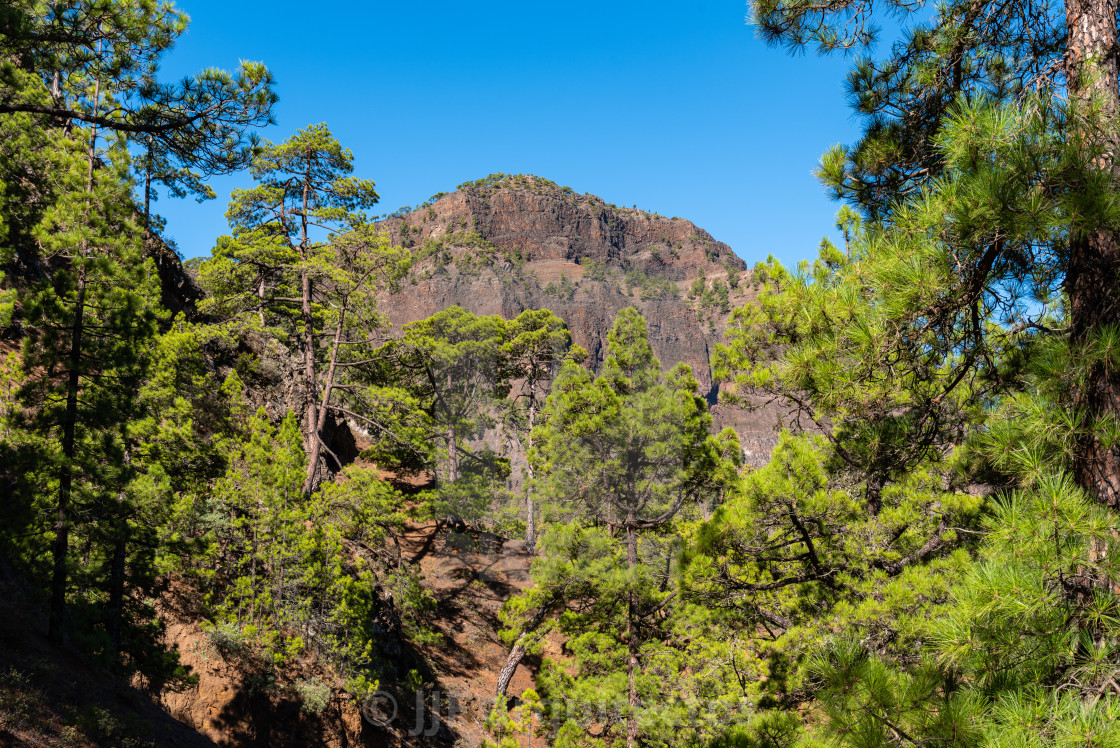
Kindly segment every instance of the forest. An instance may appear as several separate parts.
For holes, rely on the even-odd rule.
[[[58,707],[46,670],[17,658],[25,647],[127,689],[150,707],[198,686],[200,675],[168,637],[174,600],[248,692],[290,701],[299,721],[366,713],[356,733],[366,745],[467,744],[453,732],[406,733],[409,714],[380,724],[362,707],[384,694],[422,710],[441,682],[441,605],[402,543],[421,524],[449,541],[482,537],[521,542],[531,581],[502,600],[498,636],[507,655],[480,726],[483,746],[782,748],[920,746],[1120,746],[1120,99],[1117,2],[948,0],[941,3],[753,0],[750,14],[764,41],[795,53],[852,54],[847,88],[861,137],[822,155],[816,175],[841,206],[836,218],[844,246],[823,239],[815,258],[788,268],[775,259],[685,280],[585,259],[581,276],[534,280],[529,256],[491,242],[463,220],[440,235],[413,235],[405,214],[372,215],[380,196],[326,124],[310,124],[280,143],[270,140],[277,86],[262,62],[166,82],[159,63],[188,28],[184,11],[153,0],[9,0],[0,7],[0,588],[0,737],[2,745],[166,745],[159,730],[105,706]],[[391,321],[392,303],[442,274],[470,280],[490,267],[552,300],[591,299],[588,283],[645,303],[688,305],[721,340],[709,361],[721,412],[779,408],[773,451],[753,465],[734,427],[719,428],[692,365],[657,359],[652,334],[673,323],[623,307],[597,353],[574,343],[569,320],[531,304],[514,316],[477,314],[458,304],[401,326]],[[183,263],[155,209],[159,197],[216,198],[208,178],[238,172],[253,182],[228,198],[229,234],[213,238],[211,256]],[[460,189],[555,189],[574,203],[583,198],[538,179],[498,174]],[[669,266],[690,248],[665,238],[650,246],[651,261]],[[890,44],[872,49],[885,16],[911,18]],[[530,668],[531,688],[510,687],[516,669]],[[616,213],[586,200],[608,228]],[[436,219],[430,203],[410,213]]]

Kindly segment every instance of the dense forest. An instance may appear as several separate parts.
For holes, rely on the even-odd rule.
[[[847,746],[1120,746],[1120,107],[1116,3],[950,0],[937,4],[754,0],[752,15],[766,41],[795,50],[870,53],[880,12],[911,15],[882,55],[855,57],[847,85],[863,136],[823,155],[817,175],[838,200],[843,248],[822,240],[817,258],[789,269],[773,258],[714,280],[701,269],[682,287],[665,277],[588,261],[585,276],[538,283],[543,295],[570,302],[587,282],[651,303],[677,299],[705,319],[727,317],[711,363],[722,409],[777,407],[783,421],[767,461],[749,465],[735,428],[718,429],[692,366],[656,358],[649,321],[633,305],[617,313],[598,359],[573,341],[567,321],[543,307],[502,318],[452,305],[427,318],[395,326],[385,306],[433,274],[495,268],[533,284],[527,256],[490,242],[463,221],[437,239],[413,236],[400,215],[372,216],[379,194],[326,124],[311,124],[280,143],[268,140],[276,88],[263,63],[165,83],[158,64],[188,26],[182,11],[154,0],[11,0],[0,6],[0,587],[0,742],[18,745],[153,745],[168,735],[102,704],[66,709],[44,673],[62,666],[121,684],[161,709],[200,679],[168,632],[185,615],[249,693],[289,700],[299,720],[365,712],[356,736],[368,745],[465,743],[454,731],[407,732],[411,712],[378,720],[368,705],[385,695],[438,713],[444,639],[432,583],[401,545],[422,524],[449,543],[517,540],[530,562],[531,583],[505,594],[498,624],[506,658],[480,723],[485,745],[770,747]],[[228,202],[229,234],[214,238],[210,258],[182,263],[155,208],[159,197],[216,198],[207,178],[240,171],[248,176]],[[537,189],[545,180],[498,174],[463,189]],[[532,689],[510,687],[518,667],[531,669]],[[670,262],[682,246],[666,239],[655,261]]]

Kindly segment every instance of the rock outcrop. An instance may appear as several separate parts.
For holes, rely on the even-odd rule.
[[[612,205],[595,196],[578,193],[541,178],[521,175],[495,175],[462,185],[453,193],[437,195],[430,202],[382,220],[394,243],[414,248],[416,260],[410,276],[398,292],[384,299],[384,310],[396,328],[457,304],[476,314],[497,314],[510,319],[527,309],[548,308],[566,321],[574,342],[588,350],[594,368],[604,361],[607,334],[619,310],[635,305],[647,320],[653,350],[666,369],[680,361],[690,364],[705,397],[715,405],[719,391],[708,364],[714,345],[722,340],[727,311],[754,295],[746,263],[727,246],[688,220]],[[776,439],[777,412],[770,408],[748,413],[716,408],[717,423],[736,427],[751,462],[766,458]]]

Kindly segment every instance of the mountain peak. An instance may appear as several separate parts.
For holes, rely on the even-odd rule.
[[[458,235],[474,233],[493,246],[528,262],[600,263],[621,271],[637,271],[675,281],[691,280],[703,272],[707,276],[746,269],[745,263],[732,252],[731,248],[688,220],[615,205],[591,194],[582,194],[544,178],[532,175],[498,173],[460,185],[456,192],[436,194],[431,200],[412,209],[398,211],[382,221],[395,243],[418,248],[431,241],[446,241]]]

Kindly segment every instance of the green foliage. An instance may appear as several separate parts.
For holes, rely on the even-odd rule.
[[[679,291],[675,283],[668,278],[648,275],[638,269],[631,269],[626,271],[623,277],[627,293],[632,295],[634,289],[638,289],[640,298],[644,300],[652,300],[679,297]]]
[[[234,233],[219,239],[212,258],[200,267],[199,279],[210,296],[200,304],[201,310],[265,334],[301,359],[301,428],[308,461],[302,492],[309,495],[328,472],[341,468],[341,460],[324,445],[323,434],[329,420],[350,409],[338,404],[342,390],[364,384],[355,362],[368,359],[376,345],[373,333],[388,323],[378,309],[377,292],[392,289],[412,263],[406,251],[390,247],[387,236],[368,222],[364,211],[379,200],[372,181],[351,177],[353,155],[338,142],[323,123],[306,128],[279,145],[266,142],[256,153],[250,169],[259,186],[233,193],[227,214]],[[329,232],[325,240],[315,238],[324,231]]]
[[[271,672],[310,648],[336,665],[356,690],[381,668],[375,617],[384,604],[377,593],[380,569],[400,561],[368,552],[354,553],[349,548],[377,549],[404,524],[403,499],[370,469],[349,467],[338,482],[325,483],[320,491],[305,499],[302,490],[306,460],[297,423],[291,412],[275,427],[262,410],[245,418],[227,447],[232,450],[228,470],[180,519],[180,533],[195,537],[201,548],[185,568],[205,590],[207,607],[215,620],[210,639],[226,657],[263,672]]]
[[[1120,701],[1111,683],[1120,665],[1114,641],[1120,624],[1116,594],[1086,584],[1086,565],[1094,541],[1111,546],[1104,560],[1109,575],[1114,574],[1113,516],[1090,503],[1066,477],[1049,477],[1032,490],[1013,493],[1000,502],[986,524],[986,539],[978,558],[951,590],[951,597],[927,625],[928,655],[920,665],[900,671],[855,642],[839,642],[813,662],[830,735],[836,745],[894,745],[903,731],[913,740],[935,741],[948,745],[1113,745],[1120,737],[1116,727]]]
[[[301,711],[314,715],[321,714],[329,704],[331,692],[329,687],[317,679],[313,679],[299,681],[295,685],[295,690],[301,701]]]
[[[588,261],[582,264],[586,268],[584,279],[593,281],[604,282],[608,281],[610,276],[611,270],[608,264],[594,261]]]
[[[305,275],[317,285],[329,285],[333,269],[332,242],[315,241],[310,232],[321,230],[340,232],[366,229],[364,210],[378,201],[373,181],[351,177],[353,154],[339,144],[323,123],[306,128],[279,145],[265,142],[252,162],[251,172],[260,185],[247,190],[234,190],[227,215],[234,233],[219,239],[212,258],[200,267],[200,280],[211,295],[203,309],[228,317],[267,310],[287,325],[286,335],[298,334],[290,327],[302,320],[303,290],[300,286]],[[318,305],[319,299],[308,299],[308,303]]]
[[[569,301],[574,297],[576,290],[576,285],[569,280],[566,275],[562,274],[559,283],[554,282],[550,282],[544,289],[545,294],[563,300]]]
[[[598,722],[615,738],[623,725],[632,725],[647,742],[664,738],[664,725],[682,705],[667,705],[660,694],[694,690],[682,663],[688,658],[671,633],[679,615],[662,575],[671,568],[680,539],[671,522],[678,516],[696,514],[734,479],[734,466],[726,461],[724,445],[709,433],[711,420],[688,366],[679,365],[664,375],[647,342],[645,322],[633,308],[621,311],[608,337],[608,354],[599,378],[572,361],[563,364],[532,440],[533,488],[545,503],[547,523],[532,571],[538,589],[506,611],[507,623],[523,622],[530,607],[555,606],[560,615],[533,635],[555,628],[564,633],[578,675],[574,678],[558,667],[547,668],[538,679],[546,700],[563,701],[578,712],[561,726],[555,740],[577,739]],[[606,709],[597,719],[590,709]],[[728,451],[738,455],[737,443]],[[735,443],[732,433],[722,437]]]
[[[11,373],[20,377],[18,388],[10,388],[4,413],[6,468],[12,470],[10,520],[3,534],[13,543],[6,551],[39,580],[47,575],[46,562],[50,557],[51,637],[58,640],[68,631],[106,662],[130,660],[136,666],[154,645],[150,635],[129,643],[121,631],[123,614],[121,556],[128,556],[130,526],[140,527],[145,515],[160,510],[144,495],[141,484],[149,467],[132,459],[140,435],[129,421],[143,417],[147,404],[139,394],[151,365],[150,349],[163,319],[153,264],[145,259],[129,185],[127,144],[117,137],[106,144],[93,133],[79,129],[71,133],[33,129],[7,144],[28,170],[22,189],[37,195],[36,210],[8,210],[9,238],[25,263],[53,270],[22,279],[6,297],[16,300],[22,347]],[[144,587],[151,570],[149,554],[141,554],[135,566],[137,586]],[[133,611],[150,621],[151,610]],[[79,552],[86,563],[74,564]]]
[[[507,174],[498,172],[476,180],[465,182],[459,185],[456,189],[472,194],[487,197],[498,189],[525,189],[538,194],[554,191],[559,191],[566,196],[574,196],[574,191],[569,187],[561,187],[552,181],[535,175],[523,174]]]
[[[883,32],[874,15],[882,10],[847,1],[826,5],[776,0],[758,0],[752,3],[752,17],[766,41],[799,50],[814,44],[821,53],[865,50],[849,71],[847,83],[854,111],[863,125],[860,139],[850,147],[836,146],[823,157],[818,174],[836,197],[847,201],[872,218],[884,218],[922,187],[946,173],[936,140],[960,102],[988,102],[1015,107],[1033,94],[1064,100],[1070,87],[1077,88],[1079,74],[1068,70],[1059,75],[1055,68],[1068,52],[1067,18],[1058,8],[986,3],[973,7],[963,0],[945,3],[927,14],[916,4],[890,3],[890,11],[900,16],[897,36],[875,56],[868,54]],[[1096,62],[1090,52],[1078,56],[1090,78]]]
[[[540,697],[534,689],[527,689],[519,697],[520,703],[512,711],[508,707],[504,698],[499,698],[483,723],[483,727],[488,730],[495,740],[483,739],[482,744],[483,748],[516,748],[520,746],[519,735],[524,734],[531,739],[533,731],[535,715],[541,711]]]
[[[949,551],[961,541],[959,529],[974,525],[981,500],[963,493],[943,490],[941,475],[927,467],[883,489],[874,507],[867,494],[828,470],[829,449],[821,437],[783,435],[768,465],[747,475],[740,489],[698,530],[686,556],[688,564],[681,582],[689,598],[721,610],[735,610],[741,657],[757,672],[767,676],[765,687],[775,699],[804,687],[807,678],[805,657],[827,643],[837,631],[860,631],[868,647],[906,660],[924,635],[922,626],[932,604],[947,598],[949,587],[968,565],[968,554]]]
[[[499,249],[474,230],[468,230],[464,227],[461,231],[447,233],[438,237],[430,237],[425,240],[422,246],[415,251],[415,262],[419,265],[425,260],[431,258],[432,262],[427,272],[429,277],[438,272],[444,272],[447,265],[453,264],[459,273],[466,277],[478,277],[484,269],[490,268],[519,276],[523,273],[524,259],[519,250]]]
[[[889,222],[864,223],[848,210],[839,215],[847,253],[823,241],[818,260],[791,273],[771,259],[755,270],[761,289],[756,304],[734,311],[714,363],[731,401],[747,404],[746,395],[779,397],[791,407],[790,424],[811,424],[823,437],[785,436],[767,466],[745,478],[742,495],[732,498],[697,532],[682,590],[705,604],[746,614],[746,652],[757,659],[772,695],[759,703],[777,713],[807,701],[808,743],[851,746],[1112,744],[1117,700],[1107,683],[1120,665],[1115,647],[1115,516],[1090,502],[1069,476],[1087,442],[1112,443],[1113,416],[1092,416],[1083,409],[1095,371],[1111,371],[1114,332],[1106,325],[1075,341],[1064,328],[1068,310],[1061,297],[1063,237],[1072,215],[1092,225],[1116,208],[1108,187],[1086,161],[1084,144],[1062,142],[1062,114],[1032,98],[1016,108],[985,102],[951,111],[934,142],[944,172],[910,200],[893,204]],[[982,502],[980,483],[995,496]]]
[[[716,279],[700,294],[700,305],[702,309],[709,309],[719,314],[726,314],[730,311],[729,290],[728,286],[720,279]]]
[[[157,81],[160,59],[187,30],[189,18],[172,4],[140,0],[109,2],[102,0],[73,0],[62,3],[45,3],[22,0],[6,4],[0,30],[0,97],[6,112],[41,112],[73,126],[94,125],[113,133],[137,135],[168,163],[175,163],[186,175],[192,170],[221,174],[244,167],[251,155],[255,140],[245,134],[248,128],[271,123],[275,97],[270,73],[262,63],[243,61],[235,74],[212,67],[172,84]],[[159,177],[172,188],[189,185],[168,170],[160,170]]]
[[[562,320],[548,310],[526,310],[508,324],[503,351],[507,368],[507,376],[519,382],[516,390],[511,392],[510,405],[503,420],[514,438],[528,451],[534,444],[532,433],[536,425],[539,410],[548,394],[561,364],[566,358],[581,364],[587,353],[579,348],[569,350],[571,337]],[[536,509],[531,486],[526,482],[526,539],[529,549],[534,546],[536,532]],[[532,465],[527,467],[526,478],[532,479]]]
[[[597,281],[632,296],[636,290],[641,300],[655,300],[679,297],[680,292],[675,282],[666,277],[648,274],[641,270],[634,268],[621,272],[614,270],[606,263],[590,261],[584,263],[585,269],[584,280]]]
[[[697,277],[690,288],[688,294],[690,298],[702,298],[707,289],[707,284],[703,268],[701,268]]]
[[[497,747],[518,745],[540,712],[553,745],[872,746],[1120,745],[1120,597],[1115,508],[1100,505],[1115,486],[1120,327],[1113,318],[1113,266],[1092,254],[1113,247],[1120,211],[1110,164],[1113,100],[1089,101],[1099,55],[1071,46],[1058,12],[950,1],[904,31],[885,62],[859,61],[849,81],[858,110],[872,117],[860,143],[825,154],[818,172],[835,194],[853,201],[836,215],[844,248],[822,240],[817,259],[787,270],[771,257],[750,275],[758,300],[734,311],[712,363],[726,405],[777,404],[785,428],[767,466],[743,471],[736,433],[718,433],[687,365],[662,371],[637,310],[619,313],[598,375],[551,311],[526,311],[512,322],[451,307],[386,341],[379,301],[416,262],[423,272],[504,278],[524,272],[525,252],[497,250],[463,215],[410,251],[393,247],[363,212],[378,201],[373,182],[351,177],[353,157],[322,124],[258,148],[244,128],[267,120],[273,100],[264,66],[247,62],[237,76],[210,70],[177,87],[154,84],[159,59],[187,26],[174,7],[146,2],[17,3],[0,10],[0,333],[21,335],[21,350],[0,362],[0,480],[7,491],[1,550],[38,590],[51,590],[51,632],[119,674],[137,674],[156,691],[192,682],[163,644],[155,596],[169,579],[198,595],[210,645],[242,669],[249,692],[280,686],[284,666],[310,653],[329,661],[357,699],[377,689],[388,671],[385,621],[419,647],[439,645],[436,599],[400,553],[406,501],[368,462],[344,467],[325,442],[327,420],[362,423],[373,443],[363,457],[435,480],[411,499],[418,512],[497,526],[521,522],[509,496],[510,455],[484,446],[495,437],[527,448],[525,517],[535,585],[503,606],[504,641],[533,655],[558,636],[567,659],[542,661],[537,685],[514,710],[499,699],[485,724]],[[206,323],[166,319],[143,244],[150,187],[209,197],[202,176],[250,163],[256,186],[232,195],[229,233],[200,267]],[[839,50],[871,42],[870,6],[757,0],[753,9],[767,39]],[[459,187],[484,203],[500,188],[560,196],[615,231],[625,210],[533,176],[497,174]],[[648,301],[679,296],[670,280],[588,261],[583,278]],[[726,280],[698,275],[687,293],[711,329],[744,280],[727,262]],[[300,367],[296,412],[276,420],[248,403],[278,402],[258,385],[291,365]],[[76,717],[91,739],[120,745],[140,738],[110,713],[92,708]],[[0,708],[39,718],[16,671],[0,679]],[[287,683],[307,714],[322,714],[332,694],[322,681]],[[405,247],[415,246],[420,224],[407,207],[392,214]],[[578,287],[564,275],[543,292],[570,301]],[[664,234],[649,249],[653,262],[682,250]],[[408,663],[402,689],[421,693],[427,678]],[[688,244],[718,262],[712,238],[694,234]],[[144,175],[144,211],[133,200],[133,174]]]
[[[455,306],[430,318],[407,325],[400,340],[386,344],[377,354],[385,363],[376,386],[365,395],[379,409],[379,428],[391,423],[392,435],[377,452],[379,460],[403,469],[430,470],[437,479],[437,487],[424,495],[431,509],[454,519],[497,524],[500,520],[499,507],[510,499],[502,485],[510,474],[509,459],[477,441],[485,432],[501,427],[515,439],[522,440],[532,425],[555,371],[566,350],[570,338],[561,320],[547,310],[527,311],[508,323],[497,316],[479,317]],[[511,392],[516,379],[517,392]]]
[[[726,265],[727,271],[727,285],[732,290],[737,290],[740,282],[740,273],[737,267],[729,263]]]
[[[502,347],[505,342],[506,322],[497,316],[478,317],[456,305],[429,318],[406,325],[402,337],[383,346],[376,355],[390,363],[377,398],[391,398],[399,404],[397,410],[406,420],[401,435],[408,440],[399,450],[419,457],[423,463],[436,469],[440,485],[434,497],[440,511],[460,519],[478,519],[487,506],[485,486],[508,476],[508,462],[488,449],[473,450],[469,442],[495,423],[496,404],[508,394],[510,387]]]

